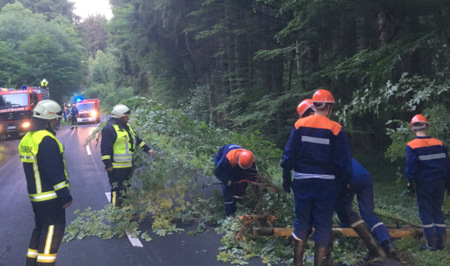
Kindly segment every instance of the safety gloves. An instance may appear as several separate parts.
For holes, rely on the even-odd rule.
[[[289,171],[283,171],[283,182],[282,186],[284,191],[288,193],[292,192],[291,191],[292,180],[291,177],[291,172]]]
[[[408,180],[407,184],[407,188],[411,196],[415,196],[416,191],[415,186],[415,184],[413,180]]]

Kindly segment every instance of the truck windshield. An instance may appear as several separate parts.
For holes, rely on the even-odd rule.
[[[93,109],[94,109],[94,103],[85,103],[81,104],[78,104],[77,107],[79,111],[89,111]]]
[[[5,109],[23,107],[27,107],[28,105],[28,97],[27,93],[19,93],[15,94],[12,94],[0,95],[0,109]]]

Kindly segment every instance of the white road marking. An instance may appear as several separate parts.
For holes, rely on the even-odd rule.
[[[89,147],[87,144],[86,148],[88,156],[89,155],[91,155],[91,152]]]
[[[137,238],[135,234],[128,232],[126,232],[126,234],[129,240],[133,247],[143,247],[143,245],[139,239],[140,238]],[[109,192],[105,192],[105,196],[107,197],[109,203],[110,201],[111,203],[111,193]]]
[[[126,233],[128,238],[133,247],[143,247],[143,245],[140,241],[134,234],[127,232]]]

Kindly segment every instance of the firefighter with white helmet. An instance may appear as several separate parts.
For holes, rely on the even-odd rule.
[[[314,257],[315,265],[325,265],[330,259],[329,241],[332,231],[332,217],[339,187],[346,187],[349,181],[351,165],[351,153],[346,135],[340,124],[328,119],[335,101],[333,95],[327,90],[320,89],[314,93],[311,101],[314,106],[315,114],[310,116],[298,119],[294,126],[284,150],[281,165],[283,169],[283,189],[287,192],[293,191],[295,200],[295,215],[294,230],[292,234],[294,255],[294,262],[296,266],[303,265],[303,256],[307,239],[314,226],[315,230],[313,237],[315,244],[315,253]],[[291,171],[294,170],[294,179],[292,182]]]
[[[122,191],[126,190],[124,183],[127,180],[132,177],[132,158],[133,154],[136,150],[140,149],[149,154],[149,155],[153,155],[153,151],[136,133],[128,123],[131,111],[126,105],[118,104],[113,109],[111,113],[111,117],[107,123],[106,127],[102,129],[101,150],[102,160],[108,175],[111,186],[111,202],[118,207],[122,205]]]
[[[62,114],[62,110],[58,103],[51,100],[44,100],[37,103],[33,111],[31,123],[31,129],[22,139],[18,147],[19,153],[23,166],[27,183],[28,195],[31,202],[34,214],[35,223],[35,227],[32,233],[26,258],[26,265],[55,265],[56,256],[64,234],[66,221],[65,213],[65,209],[70,206],[72,202],[72,198],[70,193],[68,175],[63,145],[56,139],[54,129],[58,119]]]
[[[428,136],[428,131],[430,124],[425,116],[418,114],[411,119],[410,125],[412,130],[417,135],[415,139],[407,143],[406,148],[406,155],[407,163],[405,171],[408,182],[408,189],[417,196],[417,204],[426,242],[420,249],[441,250],[445,248],[446,240],[446,228],[444,215],[441,209],[443,204],[446,186],[450,181],[450,161],[447,150],[440,140]]]

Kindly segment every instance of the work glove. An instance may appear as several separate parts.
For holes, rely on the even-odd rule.
[[[283,182],[282,186],[284,191],[288,193],[292,192],[291,191],[292,180],[291,177],[291,172],[289,171],[283,171]]]
[[[411,196],[415,196],[416,190],[414,181],[410,180],[407,183],[407,188]]]
[[[236,182],[231,181],[233,180],[229,180],[226,185],[229,187],[234,185],[238,183]]]

